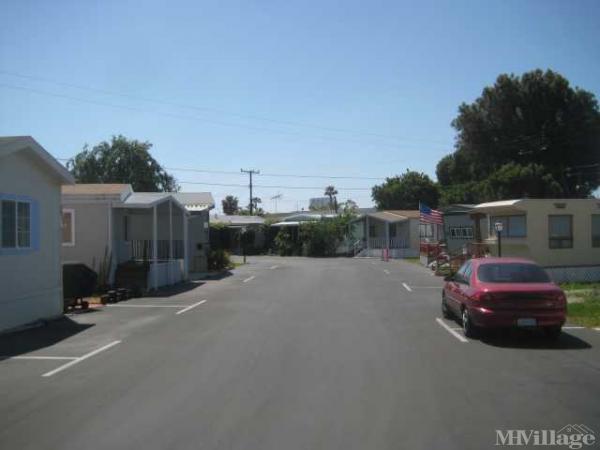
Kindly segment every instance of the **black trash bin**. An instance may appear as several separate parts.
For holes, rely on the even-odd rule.
[[[92,295],[96,286],[98,276],[96,272],[84,264],[79,263],[63,264],[63,289],[64,307],[65,311],[69,306],[74,306],[85,297],[88,297]]]

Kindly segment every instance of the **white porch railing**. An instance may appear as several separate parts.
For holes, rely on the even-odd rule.
[[[152,250],[152,240],[132,240],[128,241],[121,241],[119,247],[119,262],[130,260],[152,260],[153,255]],[[170,256],[169,248],[170,244],[170,240],[157,240],[157,259],[162,260],[168,260]],[[173,259],[181,259],[184,257],[183,240],[173,240]]]
[[[148,275],[148,284],[147,288],[150,290],[156,287],[166,286],[178,283],[185,279],[184,267],[184,263],[182,259],[175,259],[177,260],[160,261],[156,263],[156,271],[153,263],[150,263],[150,269]],[[156,284],[155,281],[155,276],[156,278]]]
[[[409,247],[408,242],[406,239],[398,237],[393,238],[388,239],[384,238],[369,238],[369,248],[377,249],[381,249],[385,248],[394,249],[399,248],[397,249],[407,248]]]

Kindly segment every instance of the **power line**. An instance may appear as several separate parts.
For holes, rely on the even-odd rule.
[[[298,132],[286,130],[268,128],[220,121],[193,116],[146,109],[123,105],[119,105],[107,102],[92,100],[64,94],[60,94],[23,86],[0,83],[0,87],[15,90],[27,92],[84,103],[113,108],[122,109],[144,113],[150,113],[167,117],[202,122],[219,126],[247,129],[253,131],[279,134],[321,140],[325,140],[363,145],[371,145],[396,149],[401,150],[401,145],[382,142],[368,142],[352,139],[327,136],[308,135]]]
[[[299,186],[277,185],[261,185],[253,184],[253,187],[257,188],[274,189],[284,189],[307,190],[321,190],[325,187],[321,186]],[[227,183],[214,183],[191,181],[179,181],[178,179],[177,183],[180,184],[202,185],[213,186],[234,187],[247,188],[248,185],[241,184]],[[335,187],[339,191],[371,191],[373,188],[357,187]]]
[[[276,177],[289,178],[322,179],[349,179],[362,180],[379,181],[384,180],[389,177],[352,176],[332,175],[314,175],[306,174],[272,173],[259,173],[259,177]],[[165,170],[173,171],[190,172],[231,175],[240,175],[240,172],[214,169],[209,169],[185,167],[170,167],[164,166]],[[66,162],[70,160],[69,158],[56,158],[57,160]]]
[[[341,128],[311,124],[295,121],[276,119],[255,115],[238,113],[215,108],[208,107],[175,102],[132,94],[119,92],[55,80],[43,77],[19,73],[0,69],[0,73],[14,77],[54,84],[60,86],[88,91],[106,95],[122,97],[145,102],[158,104],[185,109],[212,112],[251,120],[267,122],[289,126],[315,129],[332,132],[375,137],[382,139],[413,142],[424,142],[433,143],[446,146],[446,142],[434,140],[418,138],[404,138],[399,136],[383,134],[360,130],[353,130]]]

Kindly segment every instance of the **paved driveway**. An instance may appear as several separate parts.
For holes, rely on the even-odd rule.
[[[412,448],[477,449],[493,447],[497,429],[559,429],[570,423],[585,424],[600,433],[600,331],[570,328],[556,345],[535,336],[494,336],[481,340],[465,340],[453,321],[439,321],[440,280],[421,267],[404,262],[358,259],[259,258],[239,269],[230,277],[197,285],[160,297],[138,299],[97,312],[68,318],[64,329],[44,344],[37,330],[0,342],[4,356],[21,356],[0,361],[0,448],[39,449],[167,449],[383,449]],[[72,359],[26,359],[46,355]]]

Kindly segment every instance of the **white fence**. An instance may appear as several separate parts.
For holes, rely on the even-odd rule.
[[[394,238],[390,238],[389,240],[385,238],[369,238],[369,247],[372,249],[381,249],[385,248],[394,249],[403,249],[409,247],[407,239],[396,237]]]
[[[148,276],[148,289],[152,289],[155,287],[159,287],[166,286],[178,283],[185,279],[184,260],[180,259],[175,260],[159,261],[156,265],[156,272],[154,269],[154,264],[150,263],[150,268]],[[155,282],[155,273],[156,275],[156,285]]]

